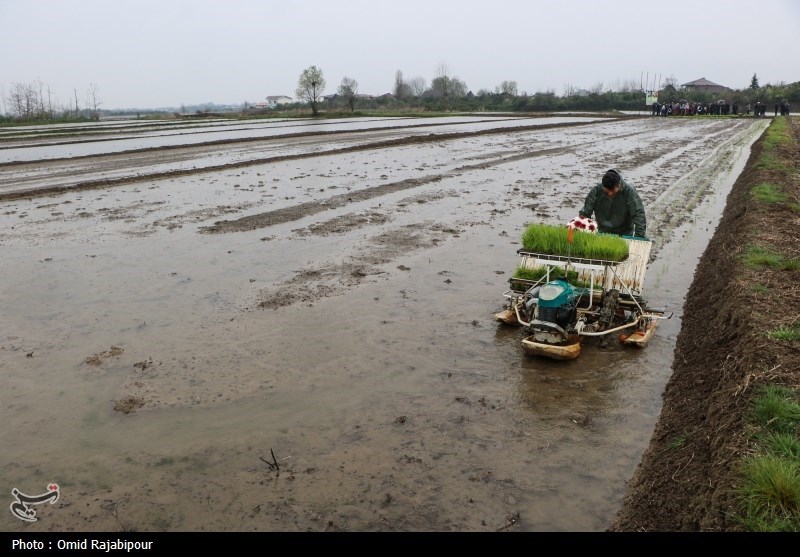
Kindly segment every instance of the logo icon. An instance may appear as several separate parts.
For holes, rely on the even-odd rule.
[[[35,510],[31,506],[41,504],[47,502],[53,504],[58,501],[60,495],[59,486],[54,483],[50,483],[47,487],[47,492],[36,496],[30,496],[20,492],[16,487],[10,491],[17,501],[11,503],[10,508],[12,514],[21,520],[28,522],[34,522],[38,521]]]

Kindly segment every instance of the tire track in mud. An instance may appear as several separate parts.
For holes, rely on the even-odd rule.
[[[388,274],[379,266],[388,264],[400,255],[406,255],[413,251],[430,248],[438,245],[450,236],[458,236],[461,231],[430,221],[425,221],[396,228],[374,236],[368,240],[368,245],[359,247],[359,253],[346,258],[343,262],[298,270],[293,277],[282,282],[271,288],[262,290],[256,304],[258,308],[273,309],[298,303],[313,304],[317,299],[339,294],[362,283],[367,277]],[[401,266],[399,270],[409,270]]]
[[[296,220],[331,209],[339,208],[353,202],[364,201],[396,192],[421,186],[459,175],[460,173],[487,169],[492,167],[528,159],[557,155],[573,152],[583,147],[592,145],[603,139],[580,143],[575,145],[530,151],[483,161],[474,164],[458,166],[444,173],[390,183],[354,192],[336,195],[325,200],[313,201],[232,220],[218,221],[212,225],[200,229],[201,233],[219,233],[249,231]],[[652,130],[644,130],[634,133],[626,133],[618,137],[626,138],[650,132]]]
[[[354,202],[359,202],[439,181],[450,174],[438,174],[424,177],[404,180],[358,191],[335,195],[325,200],[317,201],[311,201],[284,208],[248,216],[233,220],[216,221],[213,225],[200,228],[198,232],[210,234],[247,231],[263,228],[296,220],[328,210],[342,207]]]
[[[176,149],[195,146],[199,147],[224,145],[234,143],[247,143],[268,140],[330,135],[349,132],[333,130],[329,131],[320,131],[289,133],[264,137],[257,137],[214,140],[187,145],[187,144],[159,147],[148,147],[101,155],[86,155],[71,157],[54,158],[47,160],[61,161],[113,155],[124,153],[129,154]],[[11,137],[0,138],[0,150],[9,149],[58,146],[72,144],[97,143],[120,140],[119,133],[129,134],[159,132],[166,128],[157,129],[127,129],[111,131],[97,131],[95,138],[74,138],[63,141],[56,141],[35,143],[6,145],[4,144],[18,139]],[[212,131],[208,129],[162,134],[157,137],[164,137],[240,131],[256,131],[252,128],[242,127],[241,128],[220,126],[220,128]],[[436,125],[427,122],[420,124],[411,124],[404,126],[392,126],[378,127],[365,130],[351,130],[350,133],[408,129]],[[496,122],[497,118],[467,122],[455,122],[448,124],[454,126],[490,122]],[[169,128],[169,130],[191,130],[199,125],[185,126]],[[0,163],[0,167],[7,165],[23,164],[28,161],[14,161],[6,163]],[[324,121],[310,121],[309,125],[315,125],[329,123]],[[61,139],[65,137],[63,134],[59,136],[41,136],[36,139],[51,137]],[[109,134],[113,137],[103,137]]]
[[[214,140],[189,144],[181,144],[153,147],[146,147],[104,154],[94,154],[54,158],[46,160],[59,162],[91,158],[152,152],[156,151],[161,152],[186,148],[218,146],[308,137],[337,135],[342,134],[354,135],[364,133],[391,131],[437,126],[441,124],[425,122],[418,124],[410,124],[402,126],[387,126],[356,130],[340,130],[316,131],[289,133],[264,137],[252,137]],[[3,145],[4,142],[15,138],[0,138],[0,149],[10,149],[69,145],[70,144],[95,143],[120,140],[119,136],[106,138],[102,137],[64,141],[35,143],[20,145]],[[180,136],[193,134],[238,131],[255,131],[248,128],[226,128],[209,132],[208,130],[159,135],[158,137]],[[579,123],[573,122],[554,124],[523,126],[515,129],[540,129],[597,123],[593,120],[588,122]],[[464,122],[450,122],[447,126],[471,125],[490,122],[498,122],[496,118]],[[463,132],[468,135],[490,133],[503,130],[509,131],[508,127],[474,132]],[[0,167],[22,165],[31,161],[10,161],[5,163],[0,163]],[[551,115],[532,116],[528,115],[518,115],[518,119],[547,118]],[[606,115],[605,118],[618,119],[640,118],[638,116],[628,116]],[[314,125],[329,123],[321,120],[310,123]],[[128,130],[123,133],[135,133],[139,130]],[[153,130],[140,130],[143,132],[148,132]],[[118,131],[108,133],[119,134]]]
[[[418,187],[457,176],[463,172],[486,169],[491,167],[526,159],[565,153],[573,151],[578,146],[572,146],[539,150],[458,167],[449,172],[417,178],[409,179],[333,196],[325,200],[305,202],[297,205],[248,216],[233,220],[219,221],[210,226],[200,228],[199,232],[209,234],[248,231],[293,221],[328,210],[342,207],[351,203],[364,201],[397,192]]]
[[[666,187],[651,204],[652,215],[647,228],[656,231],[649,236],[654,240],[654,249],[651,254],[651,261],[655,258],[661,246],[667,244],[674,234],[675,230],[685,223],[687,218],[696,216],[695,211],[700,204],[714,194],[724,176],[720,169],[721,167],[731,171],[740,159],[743,149],[757,139],[766,127],[765,123],[761,126],[749,127],[729,137],[710,151],[687,173],[678,180]]]
[[[311,303],[321,297],[335,295],[359,284],[367,277],[387,273],[377,266],[389,263],[400,254],[436,245],[448,237],[436,234],[444,230],[457,236],[459,232],[419,223],[390,231],[371,239],[375,243],[381,245],[380,237],[390,237],[396,248],[376,254],[371,247],[363,248],[362,255],[352,256],[345,262],[317,268],[307,268],[297,272],[295,276],[269,289],[262,290],[263,298],[256,305],[261,308],[275,308],[298,303]],[[445,173],[380,185],[360,191],[341,194],[319,201],[314,201],[228,221],[217,221],[213,226],[203,227],[198,232],[212,234],[253,230],[296,220],[331,209],[339,208],[354,202],[364,201],[399,191],[415,188],[463,173],[533,158],[568,153],[606,139],[598,139],[570,146],[531,151],[457,167]],[[350,214],[333,218],[326,222],[311,226],[305,234],[338,233],[341,228],[348,230],[353,228],[387,223],[388,219],[385,215]],[[625,133],[624,138],[649,133],[650,129],[635,133]]]
[[[495,128],[473,132],[433,133],[423,136],[415,136],[372,142],[327,150],[257,158],[223,164],[138,174],[113,178],[78,181],[73,183],[27,188],[16,188],[12,191],[0,191],[0,201],[32,198],[66,192],[115,187],[134,183],[223,171],[263,164],[343,154],[362,151],[453,140],[490,135],[497,135],[518,132],[607,124],[609,120],[593,121],[523,126],[512,128]],[[130,164],[131,157],[138,154],[181,150],[196,155],[198,150],[206,153],[208,147],[219,147],[227,145],[261,142],[267,143],[279,139],[332,135],[350,135],[364,132],[364,129],[346,132],[304,132],[267,138],[243,138],[204,143],[132,150],[102,155],[89,155],[35,162],[23,161],[0,163],[0,171],[7,168],[20,172],[24,171],[26,166],[33,170],[39,169],[45,164],[56,168],[67,161],[98,161],[85,170],[90,173],[100,164],[115,170]],[[6,185],[19,186],[22,179],[12,174],[7,180],[0,175],[0,189]],[[195,158],[191,157],[173,157],[170,162],[179,162]],[[398,128],[376,129],[369,132],[393,130]]]
[[[731,127],[729,119],[703,123],[702,132],[696,140],[687,141],[670,139],[647,142],[647,149],[639,148],[613,155],[614,165],[628,174],[639,174],[633,181],[647,208],[648,220],[648,237],[654,241],[650,257],[651,262],[655,260],[662,246],[668,244],[676,229],[683,225],[699,205],[710,196],[714,195],[720,180],[720,168],[731,168],[739,157],[743,147],[761,132],[748,121],[735,122],[735,127]],[[607,154],[604,160],[586,160],[585,164],[601,173],[609,166]],[[648,130],[643,130],[641,134],[660,133],[661,127]],[[677,119],[669,122],[677,124],[682,121]],[[681,176],[674,181],[670,176]],[[624,136],[613,136],[618,140]]]

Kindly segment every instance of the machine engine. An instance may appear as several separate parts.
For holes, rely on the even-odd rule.
[[[542,332],[542,341],[556,342],[564,340],[566,334],[572,330],[577,320],[576,302],[578,295],[572,285],[562,280],[553,280],[542,286],[538,293],[538,298],[530,328],[533,333]]]
[[[563,329],[567,329],[574,324],[577,316],[577,311],[575,305],[575,301],[577,296],[573,287],[567,282],[560,280],[556,280],[548,283],[540,290],[537,308],[536,320],[558,324]]]

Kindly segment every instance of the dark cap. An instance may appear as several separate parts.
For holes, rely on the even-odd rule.
[[[619,174],[615,169],[609,169],[604,175],[602,179],[602,186],[605,188],[613,188],[622,181]]]

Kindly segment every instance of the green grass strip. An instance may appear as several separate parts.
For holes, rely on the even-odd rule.
[[[788,199],[788,195],[779,189],[776,185],[769,183],[762,183],[755,186],[752,191],[753,196],[759,201],[766,203],[785,203]]]
[[[800,532],[800,436],[800,405],[797,394],[791,388],[777,384],[768,384],[763,386],[753,402],[747,417],[749,423],[754,429],[752,436],[758,448],[756,453],[746,458],[738,464],[739,484],[735,491],[741,502],[736,518],[748,531],[775,532]]]
[[[795,341],[800,340],[800,322],[796,322],[786,326],[782,326],[777,329],[767,332],[767,337],[778,340]]]

